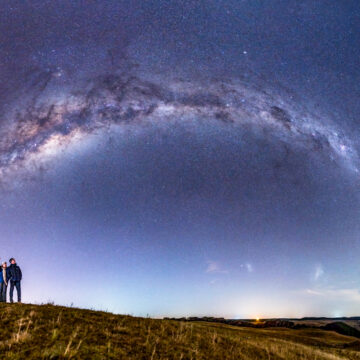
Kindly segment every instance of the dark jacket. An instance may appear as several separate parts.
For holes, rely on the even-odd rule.
[[[12,264],[8,267],[9,273],[9,280],[14,281],[21,281],[22,279],[22,273],[20,267],[16,264]]]

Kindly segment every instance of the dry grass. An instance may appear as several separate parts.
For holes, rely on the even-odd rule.
[[[20,304],[0,304],[0,355],[6,359],[117,359],[155,360],[176,359],[180,360],[201,359],[244,359],[248,360],[261,359],[309,359],[313,360],[360,359],[360,341],[354,338],[318,329],[306,329],[298,330],[277,328],[264,329],[242,328],[221,324],[201,322],[183,322],[115,315],[109,313],[47,305],[40,306]]]

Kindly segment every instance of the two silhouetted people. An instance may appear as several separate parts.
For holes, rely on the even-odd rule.
[[[0,302],[6,302],[7,287],[10,283],[10,290],[9,294],[11,303],[13,302],[13,298],[14,288],[16,288],[17,294],[18,302],[21,302],[21,287],[22,273],[20,267],[16,263],[15,258],[9,259],[10,265],[8,268],[6,262],[3,263],[0,269]]]

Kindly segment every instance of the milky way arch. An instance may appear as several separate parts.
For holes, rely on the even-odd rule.
[[[349,138],[329,121],[307,110],[300,104],[293,102],[291,94],[253,85],[244,78],[232,79],[207,78],[199,80],[161,76],[145,76],[131,72],[113,72],[91,78],[81,82],[81,86],[71,87],[58,85],[62,75],[61,69],[43,71],[38,69],[32,71],[25,77],[22,89],[7,109],[1,122],[0,159],[0,173],[3,180],[17,169],[25,167],[28,160],[35,155],[41,155],[45,147],[56,138],[56,147],[69,143],[76,133],[78,141],[85,136],[108,126],[126,126],[130,124],[137,126],[144,126],[159,123],[166,124],[171,119],[182,121],[207,121],[241,129],[282,144],[285,155],[290,151],[304,151],[311,157],[316,156],[328,159],[338,166],[343,166],[354,172],[358,172],[358,155]]]

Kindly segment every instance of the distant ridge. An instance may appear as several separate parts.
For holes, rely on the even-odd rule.
[[[360,316],[356,316],[352,317],[335,317],[331,318],[323,317],[304,317],[300,319],[288,319],[291,320],[355,320],[359,321],[360,320]]]
[[[209,322],[220,323],[234,326],[258,328],[272,328],[276,327],[298,329],[315,328],[330,331],[334,331],[340,334],[360,338],[360,330],[344,322],[347,321],[360,321],[360,317],[339,317],[335,318],[317,317],[289,318],[267,319],[260,319],[256,320],[252,319],[230,319],[211,317],[183,317],[181,318],[164,318],[170,320],[197,322]]]

